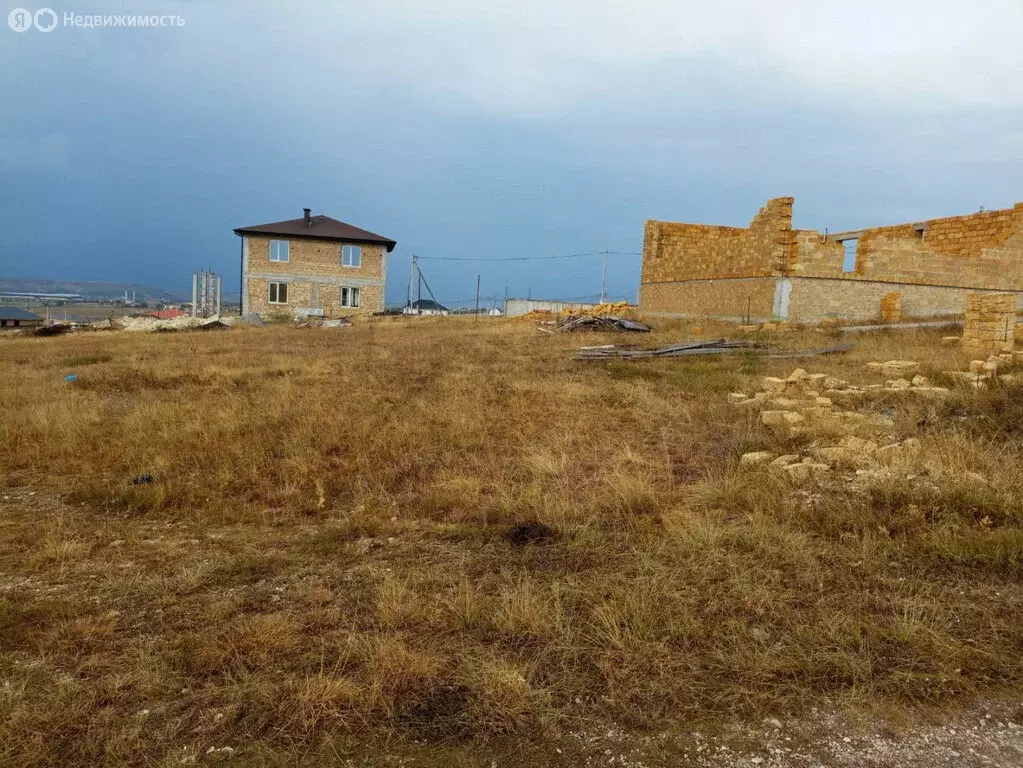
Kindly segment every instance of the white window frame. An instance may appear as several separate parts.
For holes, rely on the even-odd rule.
[[[274,262],[288,263],[290,259],[290,241],[285,239],[271,239],[269,245],[269,261]],[[281,243],[284,247],[283,259],[281,258]]]
[[[361,291],[360,287],[354,287],[342,286],[340,289],[340,306],[347,308],[359,308],[361,297]]]
[[[341,263],[342,267],[361,268],[361,261],[362,249],[361,245],[346,244],[341,246]],[[347,263],[346,261],[347,254]]]
[[[281,281],[272,281],[268,283],[268,303],[275,305],[288,305],[288,283]],[[273,286],[277,286],[277,300],[272,298]],[[284,288],[284,301],[280,301],[280,289],[282,285]]]

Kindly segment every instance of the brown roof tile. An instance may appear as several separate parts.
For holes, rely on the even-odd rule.
[[[311,215],[308,226],[306,220],[302,218],[246,227],[237,228],[233,231],[238,235],[253,234],[284,235],[284,236],[313,238],[357,243],[380,244],[386,246],[387,252],[392,252],[397,242],[390,239],[323,215]]]

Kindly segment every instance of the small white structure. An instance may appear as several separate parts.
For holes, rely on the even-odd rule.
[[[583,303],[554,300],[507,298],[505,305],[505,313],[507,317],[521,316],[533,311],[543,311],[557,314],[563,311],[586,309],[594,307],[599,305],[592,303]]]

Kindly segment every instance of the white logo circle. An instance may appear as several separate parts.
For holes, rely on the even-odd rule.
[[[57,24],[57,15],[51,8],[42,8],[36,12],[33,19],[36,28],[42,32],[48,32],[53,30]]]
[[[33,22],[33,15],[31,11],[23,8],[16,8],[9,13],[8,20],[8,24],[11,29],[17,32],[23,32],[31,29]]]

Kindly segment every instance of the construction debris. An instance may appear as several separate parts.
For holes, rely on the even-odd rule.
[[[920,368],[920,364],[914,361],[898,360],[893,360],[885,362],[873,362],[867,363],[866,369],[874,373],[878,373],[890,378],[903,378],[907,376],[917,374]]]
[[[875,471],[879,468],[911,464],[916,461],[922,450],[921,440],[914,438],[881,444],[873,440],[847,435],[833,445],[822,445],[812,444],[806,451],[807,455],[789,454],[781,456],[765,451],[760,451],[743,454],[739,462],[740,467],[751,468],[765,465],[770,471],[781,471],[794,480],[803,481],[823,476],[833,471],[847,471],[856,473],[853,477],[857,477],[866,471]]]
[[[582,315],[568,315],[561,324],[549,322],[537,326],[539,331],[558,333],[585,330],[615,332],[651,332],[652,328],[647,324],[625,318],[614,316],[608,316],[584,314]]]
[[[760,411],[761,423],[779,433],[788,436],[797,436],[811,428],[815,432],[823,434],[847,434],[860,428],[883,429],[892,426],[891,418],[838,408],[834,401],[869,395],[873,392],[886,393],[917,393],[926,397],[944,397],[951,393],[947,389],[931,386],[927,377],[917,376],[911,381],[904,379],[889,381],[884,385],[853,386],[846,381],[824,374],[809,374],[800,367],[784,379],[769,377],[763,379],[759,391],[750,397],[740,391],[728,394],[729,402],[740,408]]]
[[[963,381],[978,390],[983,389],[996,382],[1006,385],[1015,385],[1020,378],[1016,375],[1004,372],[1018,362],[1023,362],[1023,351],[1012,351],[990,356],[985,360],[974,360],[970,362],[968,371],[944,371],[945,375],[951,378]]]
[[[34,335],[39,336],[46,336],[61,335],[75,330],[74,324],[70,323],[59,322],[38,326],[34,331]]]
[[[717,340],[677,344],[651,349],[637,349],[631,346],[623,346],[609,345],[579,348],[574,359],[582,360],[605,359],[630,359],[660,357],[675,357],[725,354],[737,351],[760,355],[770,358],[793,358],[823,355],[847,351],[853,348],[853,344],[844,344],[826,348],[807,350],[774,350],[770,345],[754,341],[721,339]]]
[[[606,302],[587,307],[570,307],[561,311],[562,315],[568,315],[570,319],[579,316],[612,317],[619,315],[623,312],[636,307],[631,307],[627,301],[621,301],[619,302]]]
[[[243,315],[236,320],[235,319],[235,324],[258,327],[265,326],[266,322],[262,319],[258,313],[250,312]]]
[[[346,317],[330,320],[325,320],[320,323],[318,327],[327,328],[333,328],[352,327],[353,325],[352,321]]]
[[[201,329],[205,326],[213,326],[217,328],[224,328],[229,327],[229,323],[221,319],[218,314],[207,318],[196,317],[186,315],[162,320],[147,316],[141,317],[123,317],[118,324],[122,330],[129,332],[164,332],[194,329]]]

